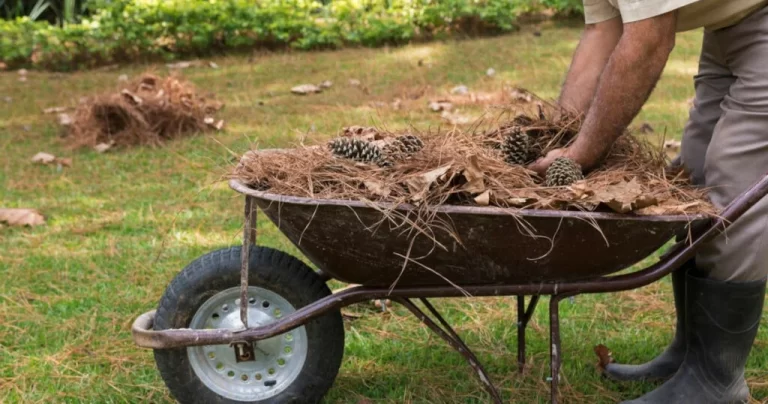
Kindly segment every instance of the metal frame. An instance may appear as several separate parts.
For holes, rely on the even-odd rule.
[[[702,229],[693,229],[690,240],[677,242],[659,262],[644,269],[627,274],[601,277],[577,282],[545,283],[514,285],[460,285],[462,290],[449,286],[430,286],[387,288],[359,286],[349,288],[312,303],[273,323],[255,328],[247,328],[247,299],[241,297],[241,318],[247,329],[239,331],[221,329],[211,330],[173,329],[161,331],[153,331],[154,310],[143,314],[133,322],[132,332],[135,343],[143,348],[164,349],[221,344],[245,344],[282,334],[326,313],[363,301],[388,298],[401,304],[434,332],[465,357],[495,402],[502,403],[501,396],[478,359],[427,299],[432,298],[464,297],[467,292],[471,297],[492,296],[517,296],[518,364],[521,373],[525,364],[525,331],[542,295],[550,295],[549,313],[551,348],[550,356],[551,402],[557,404],[559,376],[562,355],[559,321],[559,304],[562,299],[580,294],[615,292],[638,288],[654,282],[669,274],[693,257],[700,246],[726,228],[768,193],[768,174],[721,212],[720,216]],[[247,296],[248,279],[249,247],[256,242],[256,209],[253,195],[245,195],[245,220],[241,275],[241,296]],[[418,298],[437,323],[410,300]],[[526,309],[524,296],[532,296]],[[323,282],[331,277],[321,272]]]

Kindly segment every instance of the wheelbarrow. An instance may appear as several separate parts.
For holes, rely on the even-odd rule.
[[[695,255],[697,248],[724,229],[768,193],[767,175],[714,218],[699,216],[643,216],[597,212],[522,210],[467,206],[440,206],[435,215],[453,231],[417,236],[382,219],[382,209],[406,219],[415,212],[413,206],[370,205],[363,202],[313,199],[278,195],[256,190],[236,180],[229,181],[231,188],[245,196],[243,245],[212,252],[191,263],[171,281],[157,309],[138,316],[131,329],[136,345],[153,349],[158,370],[174,397],[182,403],[241,402],[264,403],[317,403],[325,395],[337,376],[344,350],[344,330],[340,309],[362,301],[389,299],[400,304],[465,357],[494,402],[502,404],[502,397],[476,356],[430,302],[430,298],[498,296],[517,296],[518,365],[522,371],[525,362],[526,328],[542,295],[551,295],[549,306],[551,403],[558,403],[559,370],[562,358],[559,324],[559,303],[565,298],[580,294],[624,291],[651,284],[680,267]],[[260,209],[317,268],[316,272],[290,254],[257,245],[256,210]],[[617,274],[639,262],[677,236],[679,241],[656,263],[644,269]],[[326,283],[332,279],[354,285],[332,294]]]

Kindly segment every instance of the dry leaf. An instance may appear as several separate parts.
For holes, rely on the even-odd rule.
[[[319,93],[323,90],[321,88],[315,85],[311,84],[303,84],[293,87],[291,90],[292,93],[299,95],[306,95],[314,93]]]
[[[98,152],[99,153],[103,153],[111,149],[114,144],[114,142],[109,142],[111,143],[100,143],[95,146],[94,145],[94,150]]]
[[[452,166],[453,162],[445,165],[418,176],[406,180],[405,182],[412,194],[411,199],[414,202],[419,202],[425,198],[432,184],[445,175]]]
[[[601,371],[605,371],[607,364],[613,363],[613,359],[611,351],[604,345],[601,344],[594,347],[594,351],[597,355],[599,359],[598,367]]]
[[[130,79],[129,78],[127,74],[122,74],[118,77],[117,81],[120,82],[126,82]]]
[[[221,131],[224,126],[225,123],[224,120],[220,120],[213,125],[213,126],[215,129]]]
[[[428,105],[430,109],[434,112],[449,111],[453,108],[453,106],[451,102],[447,100],[438,100],[434,101],[430,101]]]
[[[49,107],[51,108],[47,108],[43,109],[43,113],[47,114],[60,113],[67,111],[69,109],[66,107]]]
[[[391,104],[392,109],[396,110],[400,110],[402,107],[402,101],[398,98],[396,98]]]
[[[605,204],[613,210],[620,213],[626,213],[653,205],[658,202],[655,197],[644,193],[642,188],[634,177],[630,182],[623,181],[618,184],[608,186],[601,189],[594,190],[594,199],[598,202]]]
[[[341,314],[343,318],[343,319],[350,320],[356,320],[363,317],[363,315],[361,314],[345,310],[341,310]]]
[[[383,197],[388,197],[391,193],[391,188],[383,182],[372,180],[364,180],[363,182],[365,186],[369,191],[375,195]]]
[[[533,97],[531,93],[523,89],[518,88],[514,88],[510,93],[511,98],[516,101],[520,101],[524,102],[529,103],[533,101]]]
[[[60,125],[64,126],[68,126],[72,125],[74,121],[70,114],[64,113],[59,113],[57,117],[58,117],[58,121]]]
[[[469,163],[463,172],[463,175],[467,181],[467,182],[462,189],[471,194],[478,194],[483,193],[486,189],[484,181],[484,174],[478,164],[478,157],[475,155],[469,157]]]
[[[492,77],[495,76],[496,72],[494,68],[489,68],[488,70],[487,68],[486,74],[488,77]]]
[[[25,69],[19,69],[17,73],[19,74],[17,75],[24,76],[28,74],[28,71]]]
[[[0,208],[0,222],[4,222],[12,226],[37,226],[45,224],[45,219],[36,209],[8,209]]]
[[[3,100],[7,103],[11,103],[13,100],[13,98],[9,96],[5,96],[4,98],[3,96]]]
[[[7,64],[3,62],[0,62],[0,71],[3,71],[7,69]]]
[[[644,122],[641,126],[639,130],[640,133],[645,134],[653,133],[655,132],[653,127],[648,123],[646,122]]]
[[[180,61],[182,62],[173,63],[165,65],[170,69],[176,69],[178,70],[201,65],[201,61]]]
[[[56,161],[57,164],[64,167],[71,167],[73,163],[73,162],[72,158],[57,158]]]
[[[131,100],[137,105],[142,105],[143,101],[144,100],[140,97],[134,94],[130,91],[126,89],[122,89],[121,94],[127,97]]]
[[[490,203],[490,190],[486,190],[481,194],[474,198],[475,201],[478,205],[483,206],[488,206]]]
[[[208,64],[209,68],[218,69],[219,67],[220,66],[216,63],[212,61],[208,62]]]
[[[351,79],[349,80],[349,84],[350,86],[354,86],[356,87],[361,85],[361,84],[360,80],[355,79]]]
[[[321,88],[327,89],[331,87],[332,87],[332,81],[328,80],[326,80],[319,84],[320,89]]]
[[[441,118],[445,120],[452,125],[465,125],[473,122],[473,119],[467,116],[456,113],[452,113],[445,111],[441,114]]]
[[[33,163],[50,164],[56,161],[56,157],[53,155],[48,153],[42,152],[40,152],[33,156],[31,160]]]
[[[465,95],[469,93],[469,88],[465,85],[459,85],[450,90],[451,94],[461,95]]]

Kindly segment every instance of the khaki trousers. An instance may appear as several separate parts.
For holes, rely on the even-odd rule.
[[[710,198],[718,208],[722,208],[768,172],[768,7],[755,12],[734,26],[705,33],[698,74],[695,78],[695,100],[683,135],[681,161],[692,174],[694,182],[710,189]],[[702,248],[696,258],[697,268],[710,273],[710,277],[723,281],[750,281],[764,279],[768,274],[768,198],[765,198],[738,220],[724,233]]]

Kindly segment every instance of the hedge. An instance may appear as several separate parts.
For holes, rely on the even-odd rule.
[[[8,21],[0,19],[0,60],[10,67],[36,67],[58,70],[68,70],[126,61],[163,59],[169,60],[181,57],[199,57],[226,50],[287,47],[301,49],[336,48],[346,46],[379,46],[447,36],[457,33],[500,33],[516,29],[516,17],[542,7],[530,0],[334,0],[326,4],[310,0],[113,0],[102,4],[86,21],[59,27],[43,22],[34,22],[26,17]],[[580,5],[579,0],[543,0],[567,12],[571,12],[561,4]]]

